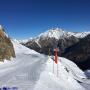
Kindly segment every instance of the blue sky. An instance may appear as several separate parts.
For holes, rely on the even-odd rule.
[[[10,36],[10,37],[19,39],[23,39],[36,36],[37,35],[51,28],[58,27],[65,29],[67,31],[79,32],[86,31],[90,31],[90,0],[0,0],[0,24],[4,26],[6,30],[6,31]]]

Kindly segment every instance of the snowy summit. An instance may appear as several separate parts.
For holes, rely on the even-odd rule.
[[[49,38],[54,38],[58,40],[61,39],[68,38],[72,36],[76,37],[77,38],[83,38],[89,34],[90,34],[90,31],[86,32],[68,32],[60,28],[53,28],[51,29],[50,29],[45,32],[44,32],[33,38],[28,39],[24,40],[17,40],[21,43],[27,43],[28,41],[35,40],[36,42],[40,40],[42,37],[42,39]]]
[[[49,37],[52,38],[52,37],[56,39],[59,39],[67,37],[74,36],[78,38],[82,38],[89,34],[90,34],[90,32],[84,32],[78,33],[80,32],[77,33],[73,32],[69,32],[62,30],[64,29],[58,28],[53,28],[55,29],[51,29],[45,32],[40,34],[38,37],[38,38],[42,37],[41,38]]]
[[[51,29],[45,32],[40,34],[38,37],[44,37],[42,38],[47,37],[53,38],[52,37],[56,39],[59,39],[65,36],[66,33],[64,33],[66,32],[61,29],[57,28],[53,29]]]

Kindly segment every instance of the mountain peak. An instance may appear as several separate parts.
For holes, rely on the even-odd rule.
[[[33,38],[32,39],[22,40],[20,41],[19,39],[20,43],[25,43],[32,40],[37,41],[41,39],[53,38],[58,40],[61,39],[68,38],[72,36],[76,37],[77,38],[83,38],[89,34],[90,34],[90,31],[86,32],[88,31],[84,32],[69,32],[64,30],[64,29],[56,27],[57,28],[52,28],[44,32]],[[26,42],[23,42],[24,41]]]
[[[65,31],[63,29],[59,28],[51,28],[53,29],[49,29],[49,30],[45,32],[40,34],[38,37],[43,37],[41,38],[45,37],[48,37],[53,38],[51,37],[58,39],[65,35]]]
[[[63,29],[56,27],[58,28],[54,28],[50,29],[49,30],[45,32],[40,34],[38,37],[39,38],[50,38],[61,39],[67,37],[65,38],[72,36],[79,38],[82,38],[88,35],[89,33],[90,35],[90,32],[69,32],[63,30]]]

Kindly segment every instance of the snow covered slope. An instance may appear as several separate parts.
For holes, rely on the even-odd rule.
[[[45,32],[40,34],[37,38],[44,38],[48,37],[52,38],[52,37],[56,39],[58,39],[62,38],[66,36],[66,32],[61,29],[57,28],[55,29],[51,29]]]
[[[61,39],[67,38],[73,36],[75,36],[77,38],[83,38],[89,34],[90,34],[90,31],[84,32],[69,32],[62,30],[64,29],[58,28],[53,28],[46,31],[47,32],[42,33],[39,35],[33,38],[22,40],[18,40],[18,42],[26,44],[24,43],[28,43],[27,42],[32,40],[39,41],[40,38],[45,38],[43,39],[48,38],[54,38],[58,40]]]
[[[90,31],[86,32],[80,32],[74,33],[72,32],[68,32],[69,35],[72,35],[78,38],[83,38],[89,34],[90,34]]]
[[[38,37],[39,38],[51,37],[49,38],[54,37],[56,39],[62,39],[63,38],[72,36],[72,35],[78,38],[82,38],[89,34],[90,34],[90,32],[85,32],[77,33],[64,31],[63,29],[59,28],[54,28],[56,29],[51,29],[45,32],[40,34]]]
[[[77,75],[79,79],[83,80],[83,78],[86,78],[83,72],[72,62],[64,58],[59,57],[60,62],[58,64],[58,78],[56,72],[57,65],[55,63],[54,68],[55,68],[54,73],[52,72],[53,62],[53,57],[49,57],[45,55],[40,54],[36,52],[33,50],[27,48],[23,46],[17,42],[13,41],[13,43],[15,50],[16,54],[16,58],[11,61],[6,62],[2,64],[0,64],[0,87],[6,86],[9,87],[18,87],[18,90],[86,90],[76,81],[75,77],[76,77],[75,75]],[[74,74],[73,73],[74,71]]]
[[[79,90],[83,89],[83,90],[85,89],[81,87],[79,83],[75,80],[71,70],[68,68],[67,69],[66,63],[69,64],[75,65],[73,67],[73,68],[77,74],[84,77],[85,79],[85,77],[82,71],[79,69],[78,68],[74,63],[70,62],[66,59],[64,58],[60,58],[60,61],[62,62],[59,62],[58,67],[58,78],[57,75],[57,66],[58,65],[54,64],[54,74],[53,72],[53,68],[52,70],[53,64],[53,60],[49,58],[49,59],[46,64],[47,65],[45,71],[41,73],[43,74],[40,75],[40,78],[35,87],[35,90],[43,90],[41,89],[46,90]]]

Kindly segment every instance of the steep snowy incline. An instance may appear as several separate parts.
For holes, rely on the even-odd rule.
[[[16,58],[11,61],[5,62],[7,63],[0,64],[0,87],[6,86],[11,87],[16,86],[14,87],[18,87],[18,90],[85,90],[74,78],[71,69],[72,69],[76,75],[80,76],[80,78],[84,77],[85,79],[85,75],[84,74],[75,64],[68,60],[63,58],[60,58],[61,62],[59,62],[58,67],[58,76],[57,78],[56,72],[57,67],[55,63],[55,71],[53,75],[52,71],[53,63],[53,57],[52,59],[47,57],[48,56],[42,55],[40,54],[23,46],[17,42],[13,41],[14,46],[16,53]],[[71,65],[70,66],[68,69],[67,65]]]
[[[58,77],[57,76],[57,66],[55,63],[54,66],[54,74],[53,71],[53,61],[50,57],[46,64],[47,65],[45,69],[45,72],[44,70],[40,76],[40,78],[36,85],[34,90],[84,90],[83,86],[82,88],[81,86],[73,77],[72,71],[69,70],[71,69],[68,69],[64,63],[63,61],[63,63],[61,62],[58,63]],[[77,67],[76,67],[75,72],[76,70],[75,74],[76,73],[80,71],[79,75],[80,74],[82,73],[81,77],[82,75],[85,79],[84,73]],[[63,58],[60,59],[62,62],[64,59],[66,63],[70,64],[68,60]],[[74,63],[73,63],[72,63],[75,67],[76,65]]]
[[[10,62],[10,61],[6,63],[0,65],[0,87],[6,86],[11,87],[15,86],[18,87],[19,90],[33,90],[34,86],[36,82],[39,78],[40,74],[42,71],[43,70],[44,70],[46,60],[47,60],[47,56],[45,59],[45,56],[44,55],[40,55],[40,54],[32,50],[30,50],[27,48],[19,44],[20,43],[13,42],[14,44],[15,49],[16,53],[16,59],[12,59],[14,60]]]

